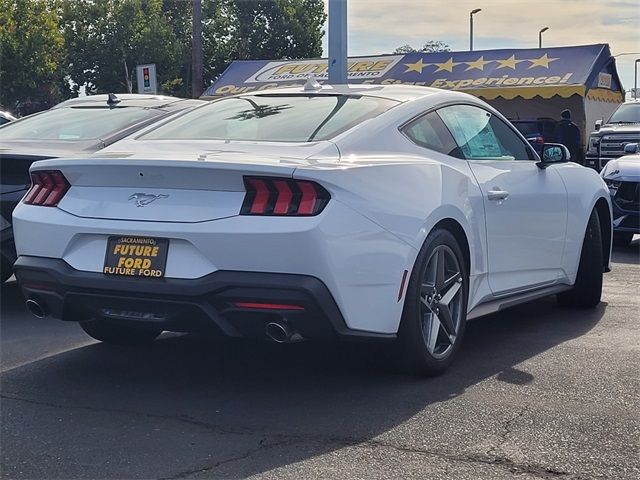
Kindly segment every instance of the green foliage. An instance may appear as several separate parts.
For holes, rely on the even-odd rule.
[[[75,0],[65,2],[63,10],[64,33],[67,45],[69,68],[72,80],[78,85],[86,84],[87,93],[125,92],[133,90],[135,86],[135,68],[137,64],[156,63],[159,84],[175,79],[179,72],[182,59],[182,48],[176,34],[163,10],[163,0]]]
[[[322,53],[322,38],[325,32],[322,28],[326,18],[322,0],[217,0],[203,4],[205,23],[203,30],[205,43],[205,83],[212,81],[235,59],[280,59],[321,57]]]
[[[58,102],[69,95],[68,83],[64,81],[66,73],[63,60],[65,55],[64,40],[59,27],[59,2],[55,0],[0,0],[0,104],[13,109],[17,102],[35,102],[45,108]]]
[[[401,46],[395,49],[392,53],[395,54],[403,54],[420,52],[425,53],[442,52],[446,52],[450,51],[449,45],[442,41],[436,40],[430,40],[425,43],[420,49],[416,49],[411,46],[407,44]]]
[[[11,107],[16,100],[41,99],[52,104],[78,91],[84,85],[88,94],[99,93],[137,91],[135,83],[135,68],[137,64],[155,63],[161,92],[189,97],[191,78],[191,56],[192,0],[0,0],[0,102]],[[205,85],[215,79],[234,59],[270,59],[319,57],[322,53],[323,25],[326,19],[323,0],[203,0],[204,74]]]

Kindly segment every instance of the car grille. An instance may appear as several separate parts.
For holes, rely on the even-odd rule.
[[[633,210],[637,211],[640,210],[640,182],[621,182],[614,199],[619,208],[625,210]]]
[[[640,142],[640,133],[636,134],[618,134],[604,135],[601,140],[600,145],[600,157],[609,158],[617,158],[625,155],[624,150],[625,145],[629,143],[636,143]]]

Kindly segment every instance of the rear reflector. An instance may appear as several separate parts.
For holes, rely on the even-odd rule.
[[[62,173],[57,170],[52,171],[35,171],[31,173],[32,185],[23,200],[26,204],[52,207],[57,205],[61,200],[69,189],[70,185]]]
[[[284,310],[305,311],[304,307],[298,305],[286,304],[259,303],[249,302],[234,302],[233,306],[237,308],[243,308],[265,310]]]
[[[312,181],[296,180],[285,178],[261,177],[244,177],[245,188],[247,192],[240,213],[244,215],[289,216],[311,216],[319,214],[326,207],[331,195],[320,185]]]
[[[402,298],[404,291],[404,289],[408,273],[408,271],[404,270],[401,281],[397,302],[399,302]]]

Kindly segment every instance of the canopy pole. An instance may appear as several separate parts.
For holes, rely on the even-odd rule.
[[[347,84],[347,0],[329,0],[329,33],[328,31],[329,54],[328,80],[330,84]]]

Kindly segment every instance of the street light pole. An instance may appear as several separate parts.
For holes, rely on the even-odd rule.
[[[482,9],[478,8],[473,10],[470,13],[470,48],[469,46],[470,51],[473,51],[473,31],[474,26],[473,21],[473,15],[481,11],[481,10]]]
[[[542,35],[545,31],[549,30],[549,28],[548,26],[543,28],[539,31],[539,48],[542,48]]]
[[[637,85],[638,79],[638,63],[640,62],[640,58],[639,58],[635,60],[634,69],[634,91],[633,95],[634,101],[638,99]],[[636,55],[640,54],[640,52],[635,51],[637,52],[630,52],[620,53],[612,56],[611,59],[614,59],[621,56]]]
[[[638,65],[640,62],[640,58],[639,58],[635,60],[634,71],[634,100],[638,100]]]

